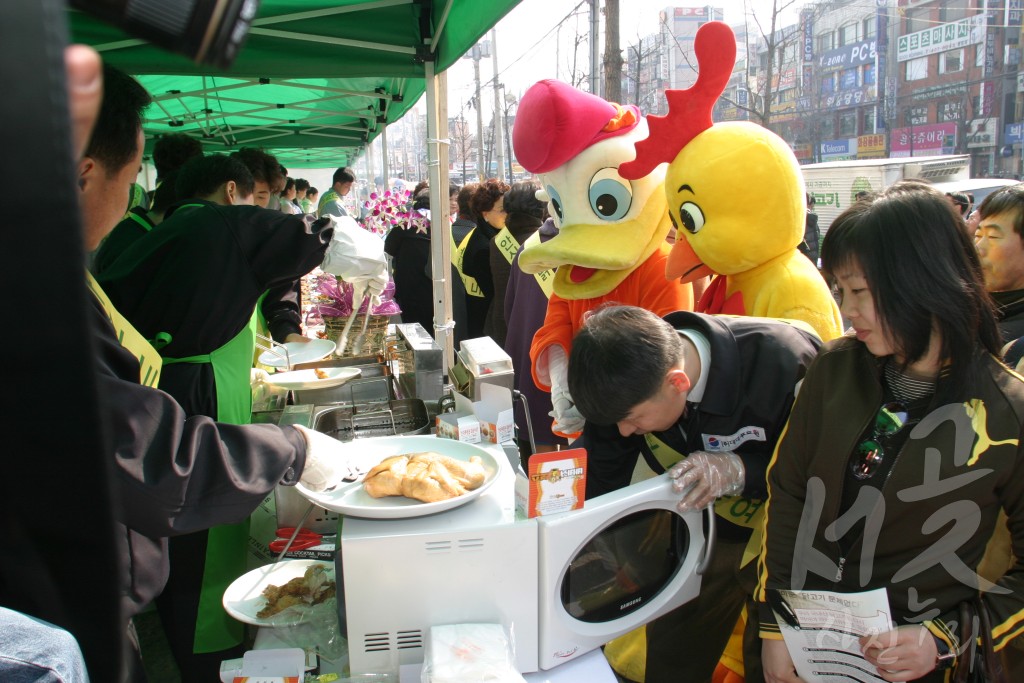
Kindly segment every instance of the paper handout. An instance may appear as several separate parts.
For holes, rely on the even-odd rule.
[[[883,681],[875,667],[864,659],[858,640],[863,635],[886,632],[893,628],[886,590],[880,589],[858,593],[839,593],[823,591],[768,590],[768,601],[776,615],[784,639],[798,674],[805,683],[833,683],[839,680],[872,682]]]

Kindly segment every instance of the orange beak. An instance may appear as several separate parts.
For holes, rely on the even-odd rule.
[[[681,279],[681,283],[689,283],[706,276],[715,275],[714,271],[700,260],[687,239],[678,235],[666,262],[666,280]]]

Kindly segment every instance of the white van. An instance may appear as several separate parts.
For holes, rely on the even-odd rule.
[[[974,207],[978,207],[987,195],[1004,187],[1019,184],[1021,182],[1011,179],[989,178],[976,178],[933,183],[933,187],[944,193],[955,192],[972,193],[974,198]]]

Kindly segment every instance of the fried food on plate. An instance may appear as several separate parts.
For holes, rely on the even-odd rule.
[[[267,600],[267,605],[256,614],[257,618],[267,618],[295,605],[314,605],[319,604],[336,595],[336,582],[329,579],[325,566],[320,564],[308,566],[303,576],[292,579],[282,586],[268,585],[263,591],[263,595]]]
[[[485,481],[486,475],[480,456],[472,456],[468,462],[433,452],[424,452],[393,456],[385,459],[369,471],[364,480],[364,488],[369,495],[376,498],[388,496],[403,496],[426,502],[436,502],[453,498],[480,487]]]

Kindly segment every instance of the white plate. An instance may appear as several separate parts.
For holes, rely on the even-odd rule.
[[[272,374],[267,378],[266,382],[281,388],[292,390],[307,390],[331,388],[342,384],[360,375],[362,369],[350,367],[320,368],[320,371],[328,376],[322,379],[317,377],[315,369],[306,369]]]
[[[343,453],[361,462],[361,469],[365,472],[387,457],[410,453],[432,451],[468,462],[472,456],[480,456],[486,475],[484,483],[479,487],[460,496],[437,502],[427,503],[400,496],[374,498],[365,491],[361,481],[340,484],[333,491],[314,493],[299,483],[295,488],[308,500],[329,510],[355,517],[379,519],[394,519],[424,516],[458,507],[474,500],[487,490],[497,477],[499,466],[494,456],[486,450],[476,445],[438,437],[437,436],[395,436],[360,439],[343,444]]]
[[[226,612],[234,618],[245,623],[261,626],[290,626],[303,622],[301,611],[290,608],[281,613],[264,618],[256,617],[257,613],[266,606],[266,600],[261,593],[269,585],[282,585],[294,578],[303,576],[308,567],[319,564],[324,566],[330,579],[335,581],[335,569],[332,563],[313,560],[286,560],[255,569],[236,579],[224,592],[222,602]]]
[[[333,353],[336,347],[335,342],[328,339],[315,339],[308,342],[289,342],[283,345],[274,345],[273,349],[264,351],[258,358],[258,363],[275,368],[283,368],[287,366],[285,350],[287,350],[287,358],[293,366],[300,363],[313,362],[324,358]]]

